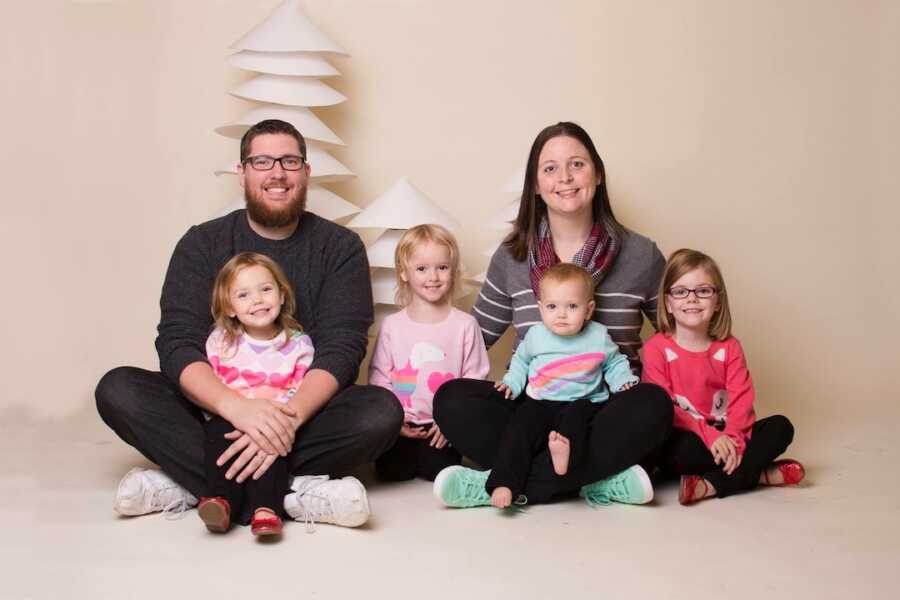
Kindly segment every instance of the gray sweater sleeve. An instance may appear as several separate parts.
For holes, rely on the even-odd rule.
[[[651,242],[650,256],[648,258],[647,267],[643,274],[643,279],[641,283],[647,300],[641,303],[641,309],[646,318],[650,321],[655,330],[658,330],[657,315],[657,306],[659,301],[658,294],[658,288],[660,284],[665,266],[666,260],[664,256],[655,244]]]
[[[160,301],[161,314],[156,341],[156,348],[159,356],[161,372],[174,384],[178,385],[181,372],[192,362],[206,361],[205,342],[212,324],[210,305],[212,285],[216,271],[209,249],[210,243],[203,243],[205,233],[198,227],[192,227],[179,241],[170,260],[162,290]]]
[[[501,247],[493,256],[487,272],[486,278],[473,309],[473,313],[481,330],[487,348],[491,347],[503,334],[512,322],[513,316],[512,298],[509,294],[507,282],[506,252]]]
[[[310,369],[322,369],[332,374],[341,388],[353,383],[357,376],[359,367],[366,353],[368,329],[374,320],[372,290],[367,257],[364,245],[355,233],[347,232],[344,236],[323,245],[319,251],[323,252],[323,272],[317,289],[313,290],[316,319],[315,327],[309,333],[315,344],[315,356]]]

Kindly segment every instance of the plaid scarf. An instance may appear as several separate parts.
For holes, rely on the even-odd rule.
[[[573,256],[572,263],[582,267],[591,273],[595,289],[613,265],[620,249],[618,241],[607,232],[602,222],[596,222],[582,248]],[[528,257],[530,281],[536,298],[539,297],[539,283],[545,271],[550,267],[561,262],[554,250],[548,221],[545,215],[538,226],[536,239],[530,244]]]

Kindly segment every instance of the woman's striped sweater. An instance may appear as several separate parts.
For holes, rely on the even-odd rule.
[[[628,358],[635,373],[639,375],[641,368],[639,353],[642,343],[640,336],[644,315],[656,326],[657,289],[666,260],[653,241],[633,232],[627,232],[615,262],[595,292],[596,307],[593,319],[606,326],[612,338]],[[530,286],[528,261],[516,262],[506,247],[502,246],[493,255],[485,281],[473,310],[488,348],[499,339],[511,324],[516,330],[516,338],[513,351],[531,326],[541,321],[534,292]]]

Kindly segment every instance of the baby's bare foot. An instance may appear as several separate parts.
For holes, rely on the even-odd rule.
[[[565,475],[568,469],[570,454],[570,443],[567,438],[555,431],[551,431],[548,440],[548,446],[552,461],[554,470],[557,475]]]
[[[512,502],[512,497],[511,490],[507,487],[496,487],[491,496],[491,504],[498,508],[505,508],[510,506]]]

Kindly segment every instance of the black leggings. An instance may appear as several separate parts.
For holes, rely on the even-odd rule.
[[[785,451],[793,439],[794,429],[787,417],[776,415],[756,421],[752,428],[752,435],[746,446],[740,466],[729,475],[725,474],[721,466],[716,464],[710,451],[695,433],[675,428],[670,437],[663,446],[659,454],[659,465],[665,475],[673,476],[688,475],[700,475],[714,486],[719,497],[726,497],[732,494],[753,489],[757,487],[762,472],[781,454]]]
[[[249,477],[239,484],[234,477],[227,481],[225,474],[234,458],[219,468],[216,464],[216,460],[233,442],[223,436],[235,429],[232,424],[218,416],[214,416],[204,423],[205,438],[205,465],[207,480],[207,489],[206,496],[221,496],[229,501],[233,521],[247,524],[246,515],[262,507],[268,508],[284,519],[283,498],[290,490],[288,486],[289,477],[286,458],[279,456],[258,480]]]
[[[540,401],[525,395],[506,428],[494,466],[486,483],[486,491],[491,494],[496,487],[508,487],[515,499],[523,492],[533,458],[548,446],[548,434],[554,430],[566,437],[570,443],[568,471],[584,463],[590,422],[601,405],[586,399],[574,401]]]
[[[376,460],[375,467],[378,478],[385,481],[401,481],[408,480],[418,477],[432,482],[439,471],[449,466],[460,464],[462,459],[460,453],[448,444],[441,449],[434,448],[429,445],[430,439],[418,439],[399,436],[393,446]]]
[[[639,384],[628,390],[612,395],[608,401],[599,404],[591,420],[584,451],[584,459],[564,476],[555,475],[546,445],[533,457],[522,492],[531,504],[545,502],[577,492],[581,486],[611,476],[641,461],[659,447],[668,437],[673,422],[673,405],[665,391],[652,384]],[[441,385],[434,397],[434,417],[443,434],[460,452],[485,468],[493,468],[497,460],[501,437],[522,399],[511,401],[495,390],[491,381],[456,379]]]

